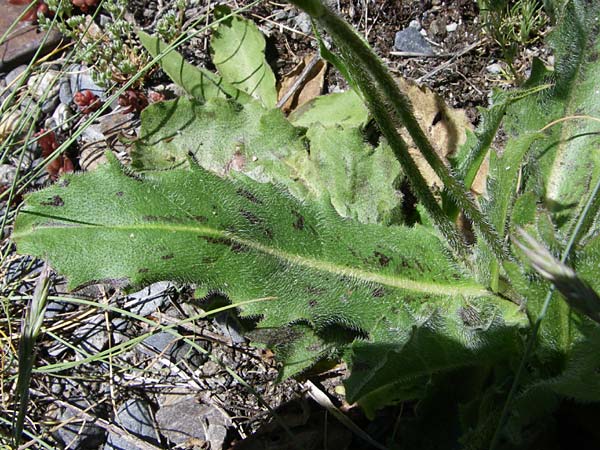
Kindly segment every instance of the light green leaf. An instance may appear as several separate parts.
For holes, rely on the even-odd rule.
[[[526,319],[514,304],[495,296],[467,276],[449,259],[447,247],[426,228],[370,225],[342,219],[328,205],[298,200],[273,185],[257,183],[243,176],[234,181],[221,178],[194,165],[189,169],[130,174],[111,157],[110,163],[93,172],[67,175],[52,187],[30,194],[16,221],[13,237],[20,252],[46,258],[55,269],[67,276],[69,289],[105,280],[135,287],[166,279],[194,283],[228,296],[244,316],[261,317],[259,326],[268,329],[298,322],[310,325],[326,344],[332,326],[352,331],[369,340],[358,339],[349,363],[357,374],[349,382],[351,399],[358,400],[384,385],[415,376],[504,356],[513,349],[507,343]],[[242,304],[246,299],[275,298],[275,300]]]
[[[224,79],[236,88],[241,90],[259,100],[268,108],[274,108],[277,102],[277,93],[275,85],[275,77],[265,58],[265,38],[253,22],[238,16],[233,16],[219,23],[211,38],[211,50],[213,62]],[[230,13],[228,9],[220,6],[220,14]]]
[[[363,128],[369,120],[369,113],[363,102],[354,90],[350,90],[342,93],[335,93],[317,97],[303,105],[299,108],[291,113],[288,118],[293,125],[297,126],[308,127],[314,124],[319,124],[328,127],[334,126],[355,127]]]
[[[318,192],[327,192],[336,211],[342,216],[356,219],[364,223],[389,223],[392,219],[392,211],[400,205],[401,194],[393,188],[395,180],[401,176],[400,166],[389,146],[382,144],[378,148],[373,148],[364,142],[364,138],[357,128],[326,128],[316,124],[306,132],[310,143],[310,156],[301,169],[302,176]]]
[[[181,55],[173,49],[164,56],[159,61],[161,67],[174,82],[180,86],[190,95],[203,102],[211,98],[220,97],[231,97],[241,103],[245,103],[252,100],[250,96],[234,87],[215,74],[203,68],[197,67],[185,61]],[[137,33],[140,40],[144,47],[154,58],[167,49],[169,46],[156,37],[139,30]]]
[[[188,155],[192,155],[204,168],[223,176],[233,172],[242,172],[260,182],[272,182],[284,184],[296,195],[302,198],[308,195],[306,184],[293,181],[299,178],[297,167],[306,157],[306,146],[302,130],[293,128],[278,109],[266,110],[257,102],[251,102],[241,105],[231,100],[212,99],[203,104],[192,99],[179,98],[175,100],[152,105],[142,112],[142,125],[139,139],[132,153],[132,166],[139,170],[164,169],[189,165]]]
[[[556,66],[553,71],[545,69],[539,61],[535,63],[527,86],[532,87],[547,83],[552,84],[552,88],[526,98],[508,108],[505,123],[505,130],[510,139],[544,129],[543,138],[533,144],[532,153],[536,163],[527,168],[531,171],[526,183],[527,190],[544,190],[544,202],[553,214],[556,225],[563,231],[568,231],[573,225],[589,195],[590,190],[600,175],[600,123],[580,116],[600,117],[600,97],[597,92],[600,81],[600,33],[597,26],[597,20],[600,15],[600,3],[576,0],[567,3],[558,25],[551,35],[550,43],[556,56]]]
[[[256,102],[240,105],[230,100],[212,99],[203,104],[191,99],[180,99],[149,106],[142,113],[142,126],[140,136],[132,153],[133,165],[138,170],[163,169],[189,165],[188,154],[192,155],[201,166],[222,176],[235,172],[241,172],[260,182],[271,182],[286,186],[292,194],[301,199],[315,199],[325,193],[329,194],[338,213],[365,222],[390,222],[400,199],[393,182],[400,176],[399,165],[388,146],[382,144],[376,149],[366,142],[357,128],[324,128],[318,124],[310,128],[304,137],[305,130],[292,126],[278,109],[267,110]]]

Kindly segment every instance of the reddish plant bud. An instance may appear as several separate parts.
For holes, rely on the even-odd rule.
[[[83,12],[89,12],[91,8],[92,9],[97,6],[98,2],[98,0],[72,0],[72,4],[78,8]]]
[[[124,108],[123,113],[125,114],[133,112],[139,112],[148,106],[148,98],[142,92],[130,89],[121,94],[118,100],[118,104]]]
[[[57,149],[59,145],[56,138],[56,134],[52,131],[48,131],[42,128],[41,130],[33,136],[38,138],[37,142],[42,151],[42,155],[44,158],[49,156],[51,154]]]
[[[80,91],[74,94],[73,99],[74,103],[79,107],[80,111],[84,114],[88,114],[93,112],[100,108],[102,104],[102,102],[99,97],[89,90],[83,90],[85,91]]]
[[[149,100],[151,103],[155,103],[160,102],[165,100],[165,96],[163,93],[154,91],[150,91],[148,95]]]

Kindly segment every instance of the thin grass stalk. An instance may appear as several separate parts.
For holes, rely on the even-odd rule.
[[[15,447],[19,447],[24,427],[24,422],[29,401],[29,389],[35,358],[35,346],[43,321],[50,282],[49,275],[49,269],[44,265],[39,276],[33,296],[29,305],[26,311],[22,326],[21,336],[19,348],[19,359],[18,376],[16,388],[16,399],[18,406],[17,414],[14,420],[14,441]]]

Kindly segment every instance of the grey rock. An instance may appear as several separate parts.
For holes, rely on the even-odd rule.
[[[105,431],[91,421],[80,417],[77,412],[69,408],[59,409],[57,416],[57,421],[61,423],[65,422],[66,424],[56,430],[55,437],[65,444],[65,448],[79,450],[84,450],[98,447],[101,443],[105,441]],[[79,409],[85,410],[89,405],[77,401]],[[94,411],[88,411],[93,415]]]
[[[105,91],[94,82],[90,75],[90,69],[86,66],[74,64],[68,68],[69,75],[70,89],[73,94],[80,91],[89,90],[99,97],[103,101],[107,99]]]
[[[126,332],[130,324],[130,322],[122,318],[114,318],[111,322],[113,340],[112,342],[114,346],[128,339]]]
[[[81,326],[75,329],[73,333],[79,340],[78,346],[88,353],[94,354],[100,352],[108,342],[108,334],[106,327],[105,319],[103,314],[98,314],[91,317]]]
[[[274,9],[272,12],[272,17],[274,21],[281,21],[287,19],[289,16],[288,11],[287,11],[283,9]]]
[[[309,34],[312,30],[312,26],[311,22],[310,17],[308,14],[303,12],[294,17],[293,20],[297,28],[302,32],[306,34]]]
[[[60,71],[48,70],[47,71],[36,75],[33,75],[28,79],[27,84],[30,93],[34,100],[39,100],[43,98],[46,101],[58,96],[59,88],[59,83]]]
[[[73,101],[73,93],[71,89],[71,84],[70,79],[62,79],[60,83],[59,90],[59,98],[61,103],[65,105],[70,105]]]
[[[217,450],[222,449],[227,434],[227,430],[231,425],[231,420],[224,412],[212,406],[200,404],[193,395],[165,395],[155,417],[161,432],[172,443],[177,445],[193,439],[209,442],[211,450]]]
[[[59,98],[55,95],[51,95],[47,100],[42,103],[41,110],[44,114],[51,114],[56,109],[60,102]]]
[[[144,441],[155,445],[158,444],[156,427],[151,412],[149,405],[144,401],[137,399],[129,399],[117,410],[117,421],[123,428],[136,437]],[[109,432],[108,438],[103,450],[136,450],[140,447],[131,439],[127,439],[121,434]]]
[[[84,141],[89,143],[92,142],[104,141],[107,137],[102,132],[98,123],[93,123],[84,129],[81,135],[81,137]]]
[[[194,347],[186,342],[183,342],[182,344],[176,347],[172,353],[172,357],[175,363],[178,363],[184,361],[194,369],[201,367],[208,359],[208,355],[199,351]],[[208,351],[210,349],[210,345],[208,341],[195,341],[194,343],[200,347]]]
[[[57,107],[54,111],[51,118],[54,122],[55,126],[64,130],[68,130],[72,125],[70,122],[71,117],[73,116],[73,112],[67,104],[61,103]]]
[[[9,185],[13,183],[16,173],[16,167],[12,165],[8,164],[0,164],[0,184]]]
[[[419,53],[430,55],[434,54],[432,47],[430,45],[415,27],[410,27],[410,26],[396,33],[395,38],[394,46],[397,51]]]
[[[14,81],[26,70],[27,66],[28,65],[21,65],[8,72],[5,78],[7,86],[11,92],[14,90],[17,84],[18,83]]]
[[[422,27],[419,21],[415,19],[414,19],[409,22],[409,27],[414,28],[418,31],[420,31]]]
[[[139,291],[128,296],[125,303],[125,308],[135,314],[142,316],[146,316],[157,311],[168,299],[174,288],[173,284],[166,282],[157,282]]]
[[[138,350],[149,356],[156,356],[156,354],[162,354],[169,357],[175,349],[177,345],[178,338],[167,332],[160,332],[150,336],[142,341],[141,345],[137,347]]]
[[[454,22],[450,22],[452,23],[446,25],[446,31],[449,33],[456,31],[458,27],[458,23]]]
[[[502,66],[498,63],[492,63],[486,67],[486,71],[489,73],[494,74],[500,74],[502,71]]]
[[[75,309],[75,305],[66,302],[52,301],[52,300],[47,303],[45,314],[45,316],[49,318],[58,315],[66,313]]]

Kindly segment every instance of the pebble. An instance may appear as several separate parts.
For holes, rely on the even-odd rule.
[[[40,47],[44,43],[39,56],[43,56],[46,52],[59,44],[62,36],[56,31],[50,32],[46,40],[46,33],[42,32],[38,32],[37,26],[29,22],[17,22],[17,20],[20,15],[28,5],[28,1],[17,5],[12,4],[7,0],[0,0],[0,36],[4,36],[0,45],[0,72],[5,72],[10,70],[19,64],[28,63]],[[5,34],[8,30],[16,22],[15,26],[10,33]]]
[[[170,356],[177,344],[178,338],[167,332],[160,332],[150,336],[143,340],[141,345],[136,349],[147,355],[153,357],[157,354],[161,354],[165,356]]]
[[[503,70],[502,71],[502,66],[498,63],[493,63],[487,66],[486,65],[486,70],[488,73],[495,74],[500,74]]]
[[[51,318],[64,313],[71,311],[75,309],[75,305],[65,302],[56,301],[51,300],[47,304],[45,312],[45,317]]]
[[[157,311],[168,299],[169,295],[173,293],[174,287],[172,283],[166,282],[157,282],[137,292],[127,296],[124,307],[133,313],[142,316],[146,316]]]
[[[12,185],[16,174],[16,169],[13,165],[5,164],[0,164],[0,184],[5,185]]]
[[[103,314],[98,314],[88,318],[83,325],[74,329],[73,333],[80,341],[77,346],[81,348],[86,352],[90,354],[95,354],[101,351],[108,342],[108,336],[105,319]],[[83,357],[79,352],[76,357]]]
[[[18,110],[13,110],[15,111],[7,112],[0,120],[0,140],[5,138],[9,136],[17,127],[18,123],[22,113]]]
[[[162,434],[170,440],[172,444],[179,445],[194,440],[209,442],[211,450],[217,450],[222,449],[227,433],[227,429],[231,424],[231,419],[218,409],[209,405],[200,404],[194,395],[165,395],[156,414],[156,419]]]
[[[116,318],[111,321],[112,339],[113,337],[112,344],[116,345],[128,339],[126,332],[130,325],[130,321],[123,318]]]
[[[458,23],[454,22],[452,22],[446,25],[446,31],[449,33],[454,32],[456,31],[458,27]]]
[[[104,101],[107,97],[105,91],[94,82],[90,75],[90,69],[83,65],[74,64],[67,68],[69,83],[70,81],[70,89],[73,94],[80,91],[89,90],[99,97]]]
[[[119,407],[116,416],[117,422],[126,430],[131,434],[142,440],[154,445],[158,445],[157,433],[154,420],[152,418],[151,409],[147,403],[139,399],[129,399]],[[103,450],[138,450],[140,447],[133,441],[125,438],[120,434],[109,432],[108,438]]]
[[[53,70],[49,70],[39,74],[33,75],[28,79],[27,84],[30,93],[34,100],[39,100],[43,98],[47,100],[51,99],[54,97],[58,96],[59,89],[59,85],[58,81],[60,77],[60,72]]]
[[[71,84],[69,79],[63,78],[60,83],[59,90],[59,97],[61,104],[67,105],[71,105],[73,101],[73,93],[71,89]]]
[[[409,27],[397,32],[395,36],[394,46],[397,51],[405,52],[420,53],[429,55],[433,55],[433,50],[430,45],[420,33],[418,29],[409,26]]]
[[[175,363],[182,361],[184,361],[194,369],[198,369],[199,368],[208,361],[208,355],[200,352],[195,348],[186,342],[182,342],[172,353],[172,356]],[[207,341],[195,341],[195,344],[208,351],[210,351],[210,343]]]
[[[299,14],[293,19],[293,20],[297,28],[302,32],[306,34],[310,34],[312,31],[312,24],[311,22],[310,17],[307,13],[303,12]]]
[[[44,101],[41,107],[41,111],[45,114],[51,114],[57,108],[60,103],[59,97],[56,95],[52,95],[45,101]]]
[[[51,119],[53,122],[54,127],[59,128],[65,131],[69,129],[72,125],[69,120],[73,116],[73,112],[69,106],[61,102],[56,108],[52,114]]]
[[[9,72],[7,74],[5,78],[8,87],[11,92],[14,91],[15,88],[18,83],[17,78],[27,69],[27,65],[19,65]]]
[[[105,430],[88,420],[80,419],[74,419],[77,415],[77,411],[72,411],[69,407],[61,410],[57,418],[57,422],[65,425],[57,429],[55,433],[56,437],[72,450],[85,450],[98,447],[105,439]],[[89,406],[83,402],[75,402],[79,408],[84,410]],[[87,411],[91,414],[94,414],[94,411]]]

